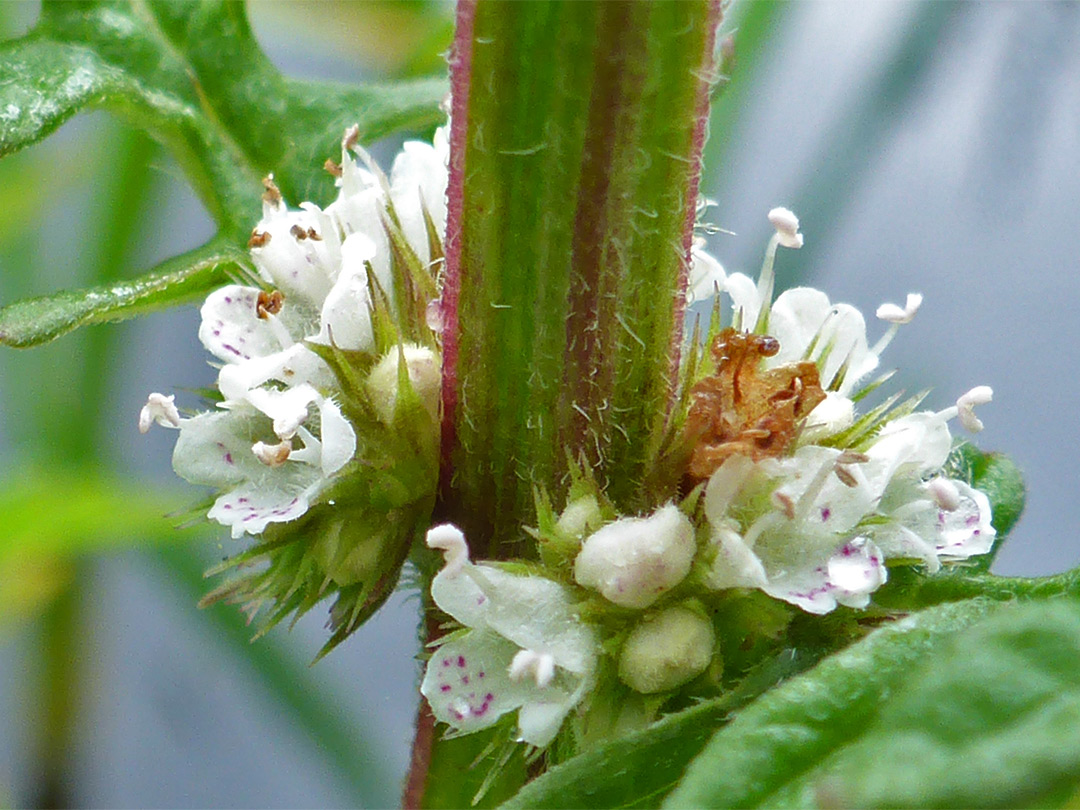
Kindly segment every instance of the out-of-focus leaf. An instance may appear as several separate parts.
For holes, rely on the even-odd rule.
[[[1068,600],[989,608],[984,599],[935,608],[883,629],[759,699],[712,739],[665,807],[982,807],[1055,806],[1076,792],[1080,776],[1080,603]]]
[[[74,562],[83,555],[131,547],[182,542],[190,537],[180,533],[165,515],[179,505],[162,497],[152,490],[95,476],[53,472],[49,475],[31,475],[8,481],[0,492],[0,619],[0,627],[7,621],[28,617],[44,606],[70,582]]]
[[[221,228],[221,237],[238,252],[260,212],[261,178],[270,173],[293,204],[305,199],[324,202],[335,194],[333,180],[322,168],[325,158],[336,157],[344,128],[356,122],[363,142],[403,129],[425,129],[442,119],[438,106],[448,87],[443,79],[420,80],[396,85],[349,86],[287,79],[257,49],[241,3],[224,0],[179,3],[132,0],[123,2],[46,3],[38,26],[26,37],[0,44],[0,157],[37,142],[81,110],[102,107],[114,111],[168,145]],[[183,273],[173,264],[161,272],[108,291],[93,290],[34,301],[1,315],[0,341],[19,346],[34,345],[82,324],[122,318],[187,299],[222,277],[204,263]]]

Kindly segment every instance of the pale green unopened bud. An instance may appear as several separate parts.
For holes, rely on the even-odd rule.
[[[431,416],[433,421],[437,421],[441,374],[438,358],[431,349],[413,344],[405,344],[401,349],[408,368],[409,379],[420,401]],[[399,350],[395,347],[384,356],[368,375],[367,384],[372,403],[380,419],[387,424],[393,423],[398,393]]]
[[[627,686],[641,693],[648,694],[672,690],[700,675],[708,666],[713,656],[714,634],[711,622],[699,613],[684,607],[673,607],[641,623],[630,633],[620,655],[618,675]]]
[[[596,497],[592,495],[587,495],[573,501],[567,505],[557,521],[556,529],[567,536],[580,539],[596,525],[602,521],[602,514]]]

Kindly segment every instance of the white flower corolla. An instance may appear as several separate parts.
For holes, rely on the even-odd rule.
[[[531,650],[521,650],[515,656],[510,665],[508,672],[511,680],[519,681],[525,678],[532,678],[538,687],[545,688],[551,683],[555,674],[555,661],[552,655]]]
[[[383,222],[391,208],[407,241],[419,260],[426,265],[430,260],[425,209],[438,235],[445,231],[447,211],[446,200],[449,158],[448,126],[437,129],[432,145],[415,141],[406,142],[393,164],[389,178],[381,173],[364,150],[356,146],[355,131],[348,131],[342,143],[341,194],[324,212],[346,236],[357,233],[364,234],[375,245],[375,254],[371,260],[372,269],[380,285],[388,295],[394,296],[390,245]],[[352,156],[354,151],[360,158],[359,162]]]
[[[855,417],[854,403],[848,398],[836,392],[829,391],[821,402],[808,414],[799,439],[805,443],[811,443],[818,439],[833,435],[847,429],[854,423]]]
[[[641,608],[649,606],[686,577],[697,549],[694,528],[689,519],[672,503],[643,518],[622,518],[606,525],[586,539],[574,563],[574,578],[579,585],[595,589],[611,602],[624,607]]]
[[[665,610],[641,622],[631,631],[624,644],[619,657],[618,672],[620,680],[635,691],[646,694],[668,691],[679,687],[701,674],[708,666],[712,658],[715,639],[712,623],[701,614],[686,607],[676,606]]]
[[[437,719],[464,733],[492,726],[503,715],[517,710],[520,740],[542,748],[552,742],[564,720],[594,684],[599,646],[593,630],[576,616],[570,594],[564,586],[542,577],[513,574],[491,565],[471,563],[463,552],[464,536],[444,525],[430,530],[427,545],[447,550],[446,565],[433,579],[430,592],[437,606],[466,628],[433,651],[420,689]]]
[[[426,263],[429,257],[428,215],[438,239],[444,230],[447,150],[444,132],[439,133],[436,146],[408,143],[387,181],[372,164],[362,170],[351,156],[356,134],[351,129],[344,140],[340,190],[336,201],[324,210],[308,202],[289,210],[271,177],[266,180],[262,216],[249,241],[252,262],[264,287],[230,284],[212,292],[202,306],[199,339],[221,364],[216,384],[223,398],[218,411],[181,419],[170,398],[153,394],[140,414],[139,427],[145,432],[154,421],[181,430],[173,458],[177,473],[191,481],[223,488],[208,516],[230,527],[234,535],[261,533],[269,523],[291,521],[302,515],[355,456],[357,432],[337,403],[349,401],[337,376],[316,350],[320,345],[348,352],[375,352],[376,346],[372,315],[376,292],[369,283],[370,266],[384,295],[393,296],[392,255],[386,228],[393,222],[405,236],[406,248]],[[404,347],[413,385],[434,417],[437,408],[438,362],[432,351],[408,345]],[[369,396],[369,392],[350,392],[351,396]],[[392,412],[396,381],[389,400]]]

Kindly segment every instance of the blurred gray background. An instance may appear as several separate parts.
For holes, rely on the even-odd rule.
[[[1001,574],[1033,575],[1057,572],[1080,563],[1080,498],[1077,491],[1080,299],[1080,5],[1060,3],[907,3],[804,2],[739,6],[725,29],[741,36],[736,77],[716,106],[702,192],[718,201],[708,219],[733,233],[711,237],[712,249],[728,270],[756,273],[770,229],[764,213],[785,204],[800,216],[807,247],[779,256],[783,282],[812,284],[871,313],[884,300],[901,303],[909,290],[925,294],[924,308],[887,351],[882,365],[901,369],[896,384],[912,391],[933,384],[929,405],[943,408],[976,383],[994,386],[995,402],[979,411],[987,429],[975,439],[980,448],[1005,450],[1022,466],[1030,488],[1026,513],[995,564]],[[87,580],[79,606],[89,629],[70,797],[79,805],[134,807],[293,807],[386,806],[396,803],[416,704],[416,598],[399,592],[376,618],[311,671],[304,667],[324,640],[321,612],[261,643],[292,663],[299,694],[317,696],[353,734],[358,764],[350,771],[281,701],[266,674],[194,604],[193,594],[154,556],[130,550],[98,559],[80,569]],[[42,145],[6,160],[0,172],[38,172],[42,201],[0,191],[0,301],[75,284],[70,263],[92,218],[98,179],[86,145],[110,143],[120,127],[101,113],[78,118]],[[446,7],[337,3],[296,4],[259,1],[250,10],[259,40],[282,69],[296,75],[356,81],[382,68],[392,74],[423,50],[433,57],[446,45]],[[162,430],[140,438],[134,420],[147,392],[208,385],[214,377],[196,337],[197,309],[189,307],[109,329],[117,333],[125,355],[108,373],[109,405],[94,443],[103,459],[152,488],[186,492],[170,472],[171,435]],[[0,803],[24,805],[35,800],[27,705],[35,699],[35,622],[0,621]],[[63,386],[63,380],[30,376],[72,362],[74,337],[30,353],[0,352],[0,475],[13,476],[36,459],[34,388]],[[142,267],[206,241],[213,227],[174,163],[158,150],[154,159],[153,204],[144,216],[136,266]],[[36,3],[3,5],[2,30],[10,36],[28,29],[37,15]],[[35,279],[22,278],[27,255],[34,256]],[[222,550],[207,544],[207,561]]]

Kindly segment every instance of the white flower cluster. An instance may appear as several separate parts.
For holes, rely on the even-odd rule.
[[[230,528],[234,537],[261,534],[269,524],[298,519],[346,468],[356,452],[358,435],[342,409],[341,381],[312,347],[320,345],[351,352],[375,352],[372,312],[375,288],[391,302],[395,295],[391,247],[385,226],[390,213],[421,264],[430,262],[427,214],[440,237],[445,229],[448,149],[446,128],[438,130],[433,144],[409,141],[395,160],[387,179],[356,145],[355,127],[343,139],[339,196],[324,210],[310,202],[290,211],[269,177],[262,218],[251,235],[251,258],[262,286],[228,285],[213,292],[202,305],[199,339],[221,364],[216,384],[223,399],[216,410],[182,418],[171,397],[152,393],[140,415],[139,428],[145,433],[154,422],[180,431],[173,458],[175,471],[188,481],[222,489],[207,516]],[[438,360],[430,349],[406,345],[403,350],[415,387],[433,414],[437,408]],[[398,354],[395,350],[374,372],[387,379],[386,391],[373,391],[375,410],[387,420],[392,416]],[[366,167],[352,157],[356,150]]]
[[[777,247],[802,247],[797,218],[787,209],[775,209],[768,216],[775,228],[760,279],[725,274],[719,263],[695,244],[691,295],[720,291],[730,297],[735,328],[768,336],[769,350],[755,357],[746,378],[794,381],[796,394],[805,381],[783,370],[813,368],[804,378],[817,387],[816,403],[794,428],[791,442],[775,452],[730,452],[706,475],[700,506],[667,504],[644,517],[602,518],[597,495],[581,496],[567,505],[553,530],[569,543],[571,565],[550,569],[551,577],[517,575],[496,567],[470,563],[463,535],[451,525],[430,530],[427,544],[446,552],[446,566],[431,586],[435,603],[464,626],[434,652],[421,687],[437,719],[464,733],[493,725],[501,715],[518,710],[519,739],[540,747],[550,742],[567,716],[596,683],[599,657],[616,648],[619,680],[638,693],[657,694],[681,687],[707,670],[715,652],[714,627],[702,605],[740,590],[757,589],[810,613],[825,614],[840,605],[863,609],[887,577],[886,560],[922,563],[931,574],[947,562],[990,552],[995,536],[986,494],[942,473],[953,443],[947,423],[955,416],[971,432],[982,428],[973,408],[992,399],[989,387],[975,387],[946,410],[925,413],[886,405],[857,418],[858,384],[878,366],[879,356],[900,325],[912,320],[922,296],[909,295],[905,306],[883,305],[876,314],[891,325],[871,347],[862,313],[811,288],[791,289],[772,301],[772,266]],[[599,600],[623,618],[606,628],[601,609],[584,623],[579,606]],[[768,413],[736,438],[763,438],[776,420]],[[738,413],[723,415],[728,423],[738,423]]]

